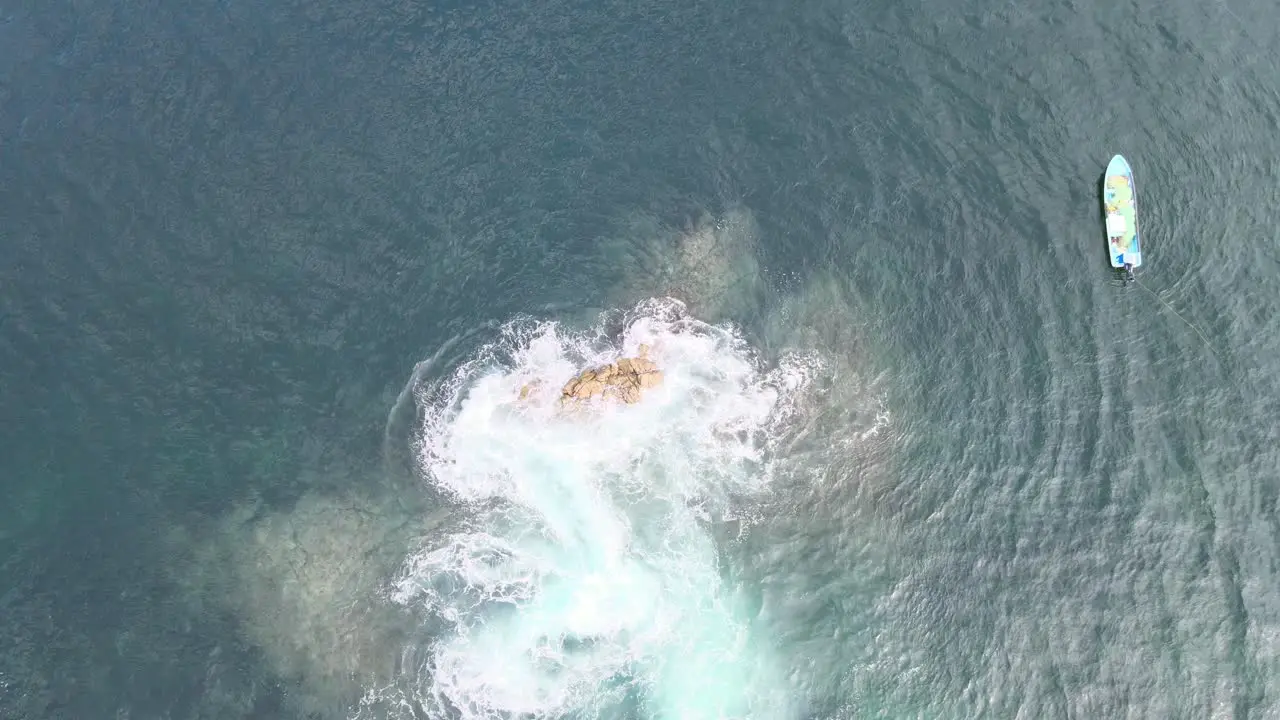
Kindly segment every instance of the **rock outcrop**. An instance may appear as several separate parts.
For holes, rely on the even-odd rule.
[[[587,401],[596,397],[606,400],[620,400],[628,405],[640,402],[643,391],[662,383],[663,375],[654,362],[647,358],[648,347],[641,344],[637,357],[620,359],[613,363],[585,370],[572,378],[562,387],[560,400],[562,404]],[[540,383],[536,381],[521,387],[520,400],[529,399],[537,389]]]

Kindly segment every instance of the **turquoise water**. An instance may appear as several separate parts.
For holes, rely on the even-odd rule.
[[[0,262],[0,715],[6,718],[861,717],[1267,717],[1277,712],[1277,410],[1276,117],[1274,12],[1259,1],[1201,4],[681,3],[658,1],[524,5],[221,3],[192,6],[10,3],[0,8]],[[640,404],[566,418],[551,411],[556,386],[580,368],[636,352],[649,343],[666,377]],[[1097,180],[1115,152],[1131,161],[1138,186],[1145,263],[1128,286],[1108,268]],[[540,377],[549,396],[521,406],[518,388]]]

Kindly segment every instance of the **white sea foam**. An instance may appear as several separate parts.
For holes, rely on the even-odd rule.
[[[432,714],[471,718],[611,716],[678,718],[789,717],[786,685],[768,637],[756,636],[750,605],[723,566],[712,524],[749,515],[751,503],[768,489],[772,442],[786,425],[816,366],[812,357],[794,357],[767,371],[736,332],[687,317],[678,301],[649,301],[587,333],[569,333],[554,323],[514,323],[448,379],[419,391],[425,426],[417,449],[425,477],[459,504],[466,520],[449,536],[433,538],[408,561],[391,598],[424,609],[446,625],[421,668],[417,701]],[[561,384],[583,367],[637,354],[644,343],[666,378],[636,405],[603,404],[567,413],[557,403]],[[517,402],[520,387],[538,378],[544,382],[528,402]]]

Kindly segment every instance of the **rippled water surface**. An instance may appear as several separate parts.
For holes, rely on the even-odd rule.
[[[1280,451],[1280,259],[1275,226],[1279,107],[1275,9],[1264,2],[807,2],[261,3],[0,2],[0,716],[7,718],[456,718],[1269,717],[1280,714]],[[1145,263],[1129,285],[1107,267],[1099,175],[1116,152],[1135,168]],[[638,355],[642,344],[664,375],[635,405],[561,408],[560,385],[580,370]]]

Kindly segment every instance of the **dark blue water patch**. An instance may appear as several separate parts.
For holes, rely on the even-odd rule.
[[[184,601],[155,572],[165,560],[155,555],[126,510],[116,507],[96,522],[65,523],[61,535],[6,545],[3,569],[7,589],[0,600],[5,651],[0,656],[0,712],[11,718],[97,717],[105,706],[129,706],[133,712],[149,715],[193,716],[213,711],[236,717],[252,717],[282,691],[264,678],[254,650],[237,642],[229,619],[210,612],[197,619],[180,606]],[[192,667],[205,668],[202,683],[191,676]]]

